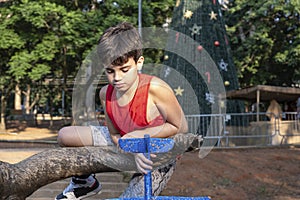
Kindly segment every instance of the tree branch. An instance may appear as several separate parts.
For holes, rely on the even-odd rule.
[[[109,162],[114,162],[115,166],[127,161],[127,165],[134,170],[135,165],[131,165],[130,157],[123,154],[122,159],[119,158],[122,154],[114,152],[113,148],[87,147],[81,147],[79,148],[60,148],[44,151],[32,156],[27,159],[15,164],[11,164],[0,161],[0,200],[25,200],[25,198],[29,196],[35,191],[41,187],[50,183],[75,175],[106,172],[113,172],[117,170],[106,165],[108,157]]]
[[[127,171],[137,171],[133,155],[130,153],[123,153],[118,150],[116,146],[104,146],[102,147],[83,147],[61,148],[52,149],[38,153],[16,164],[11,164],[0,161],[0,200],[23,200],[41,187],[50,183],[76,175],[106,172]],[[194,134],[178,134],[173,137],[175,141],[173,149],[167,153],[163,153],[157,154],[157,157],[153,158],[154,168],[164,166],[173,161],[187,149],[196,137]]]

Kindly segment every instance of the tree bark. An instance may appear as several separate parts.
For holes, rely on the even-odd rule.
[[[116,166],[124,164],[124,162],[129,163],[130,157],[124,159],[124,155],[117,153],[113,150],[108,148],[92,147],[81,147],[79,148],[60,148],[44,151],[15,164],[11,164],[4,162],[0,162],[0,200],[25,200],[25,198],[29,196],[35,191],[41,187],[50,183],[75,175],[80,175],[93,173],[110,172],[119,171],[110,167],[104,163],[113,162]],[[134,169],[134,165],[129,164],[128,167]],[[119,159],[121,155],[123,159]]]
[[[25,99],[26,99],[24,103],[25,105],[24,104],[25,108],[25,112],[26,114],[30,114],[30,100],[31,92],[31,88],[30,84],[27,84],[26,93],[24,90],[23,94],[25,95]]]
[[[1,114],[0,118],[1,122],[0,123],[0,130],[5,130],[6,132],[6,123],[5,118],[7,106],[7,100],[9,96],[11,93],[11,91],[14,86],[14,84],[12,83],[8,85],[5,85],[5,88],[3,88],[1,87],[0,93],[1,91],[1,103],[0,108],[1,106],[0,116]]]
[[[1,99],[0,103],[1,101],[0,109],[1,107],[0,116],[0,131],[2,130],[6,130],[6,126],[5,117],[6,111],[5,113],[6,109],[6,100],[5,96],[1,90],[2,94],[0,98],[1,98]]]
[[[41,187],[50,183],[76,175],[84,175],[94,173],[108,172],[125,171],[137,171],[133,155],[130,153],[124,153],[115,146],[104,146],[100,147],[83,147],[61,148],[52,149],[38,153],[16,164],[11,164],[0,161],[0,200],[23,200]],[[175,143],[173,149],[167,153],[163,153],[157,154],[157,157],[153,158],[153,168],[164,166],[172,162],[187,149],[196,137],[194,134],[188,133],[190,134],[178,134],[173,137]]]
[[[16,110],[22,110],[21,103],[22,105],[21,100],[22,102],[21,98],[22,94],[19,83],[18,82],[15,86],[15,93],[14,108]]]

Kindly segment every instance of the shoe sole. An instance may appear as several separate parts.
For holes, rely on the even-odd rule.
[[[99,186],[93,191],[86,195],[79,198],[77,199],[79,200],[86,199],[87,198],[101,193],[101,192],[102,187],[100,183]]]
[[[70,200],[80,200],[85,199],[92,196],[99,194],[103,191],[100,190],[102,189],[102,185],[100,183],[99,185],[95,190],[84,196],[78,197],[80,198],[72,199]],[[55,200],[57,200],[56,197]]]

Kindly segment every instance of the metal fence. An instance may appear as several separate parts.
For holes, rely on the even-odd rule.
[[[284,113],[280,116],[276,116],[272,113],[234,113],[203,115],[186,115],[190,131],[202,137],[202,139],[214,146],[219,147],[229,147],[266,146],[275,145],[300,143],[300,120],[297,116],[296,112],[290,112],[288,113]]]

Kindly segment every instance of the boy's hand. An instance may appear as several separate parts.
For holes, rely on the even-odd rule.
[[[140,173],[147,174],[148,172],[148,170],[152,170],[152,168],[153,162],[151,160],[147,159],[143,153],[137,153],[134,155],[137,168]],[[151,153],[151,157],[156,157],[156,155],[152,154]]]

